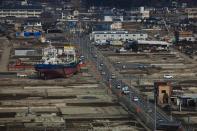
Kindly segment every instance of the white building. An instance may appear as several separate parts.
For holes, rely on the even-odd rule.
[[[147,18],[151,17],[150,16],[150,11],[147,10],[142,12],[142,17],[141,15],[142,19]]]
[[[127,31],[96,31],[92,32],[90,36],[90,40],[96,41],[109,40],[124,40],[122,41],[129,40],[146,40],[148,37],[149,36],[145,33],[137,33],[139,32],[134,33],[130,33]]]
[[[111,27],[111,30],[118,30],[122,29],[122,23],[120,22],[115,22],[113,23],[112,23],[110,27]]]
[[[167,47],[172,45],[173,44],[163,41],[153,41],[143,40],[139,40],[137,41],[139,45],[151,45],[155,46],[153,45],[158,46],[167,46]]]
[[[34,6],[24,5],[22,6],[16,6],[11,8],[6,6],[7,7],[0,7],[0,17],[14,16],[15,17],[20,18],[35,17],[40,17],[40,15],[42,12],[42,7],[40,6]]]
[[[140,11],[141,17],[142,19],[147,18],[151,17],[150,16],[150,11],[146,9],[146,11],[144,7],[140,7]]]
[[[29,19],[26,21],[26,25],[24,26],[31,27],[42,27],[42,25],[41,20],[37,19],[35,19],[31,18],[33,19]]]
[[[104,21],[108,22],[117,21],[123,21],[123,19],[124,21],[123,16],[110,15],[106,15],[105,17],[104,15]]]
[[[188,17],[188,19],[197,19],[197,8],[186,8],[185,11],[187,13]]]
[[[75,16],[75,17],[79,16],[79,11],[78,10],[74,10],[73,12],[73,16]]]
[[[14,55],[17,56],[37,56],[40,54],[38,53],[39,51],[34,49],[28,48],[22,48],[20,49],[14,49]]]

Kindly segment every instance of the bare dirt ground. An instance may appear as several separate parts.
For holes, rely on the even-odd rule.
[[[8,66],[9,61],[10,51],[11,49],[9,41],[5,38],[0,38],[0,46],[4,48],[3,49],[2,55],[0,61],[0,72],[4,72],[8,71],[7,64]]]

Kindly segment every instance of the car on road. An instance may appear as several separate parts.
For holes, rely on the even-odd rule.
[[[128,86],[124,86],[122,89],[122,93],[127,94],[131,93],[130,92],[129,87]]]
[[[97,55],[93,55],[93,58],[97,58]]]
[[[114,75],[113,73],[111,76],[112,79],[115,79],[116,77],[115,73]]]
[[[139,98],[136,96],[134,96],[133,99],[133,101],[137,102],[138,100],[139,102]]]
[[[103,75],[107,74],[103,71],[103,72],[100,73]]]
[[[146,67],[143,65],[139,65],[138,68],[143,69]]]
[[[117,61],[116,64],[121,64],[121,62],[119,61]]]
[[[127,67],[124,65],[121,67],[124,69]]]
[[[173,77],[173,75],[168,74],[164,74],[164,76],[163,77],[167,79],[172,79]]]
[[[159,123],[163,123],[165,121],[161,119],[158,119],[157,122]]]
[[[85,59],[85,56],[81,55],[83,56],[80,56],[80,59],[83,60]]]
[[[100,66],[98,67],[99,71],[102,71],[102,66]]]
[[[121,84],[119,84],[115,87],[118,89],[121,89]]]

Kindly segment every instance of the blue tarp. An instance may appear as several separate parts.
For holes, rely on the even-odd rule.
[[[16,37],[20,36],[20,33],[18,32],[16,32]]]
[[[24,32],[24,37],[30,37],[31,36],[40,37],[42,33],[40,32]]]
[[[34,36],[36,37],[40,37],[41,36],[41,32],[34,32]]]
[[[31,36],[30,35],[30,32],[24,32],[24,36],[27,37]]]
[[[77,26],[77,22],[75,21],[69,21],[68,24],[69,28],[75,28]]]
[[[93,28],[94,31],[101,31],[110,30],[110,24],[96,24]]]

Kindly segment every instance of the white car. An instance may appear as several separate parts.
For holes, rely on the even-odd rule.
[[[163,77],[167,79],[172,79],[174,77],[172,75],[168,74],[164,74],[164,76]]]
[[[130,87],[126,86],[122,88],[122,92],[125,94],[129,94],[130,92],[129,88]]]
[[[103,71],[103,72],[100,73],[103,75],[107,74]]]
[[[118,89],[122,88],[121,87],[121,84],[119,84],[115,87]]]
[[[115,73],[114,75],[113,73],[111,76],[112,79],[115,79],[116,77]]]
[[[127,67],[124,65],[121,67],[124,69]]]
[[[139,98],[135,96],[133,97],[133,101],[137,102],[138,100],[139,102]]]
[[[83,59],[81,60],[85,59],[85,56],[81,55],[83,56],[80,56],[80,59]]]
[[[97,58],[97,55],[92,56],[95,58]]]

